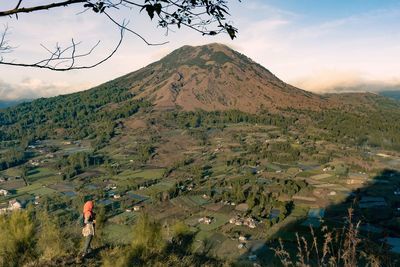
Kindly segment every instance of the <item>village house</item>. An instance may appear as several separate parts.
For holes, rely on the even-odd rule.
[[[245,219],[244,218],[243,225],[248,226],[248,227],[254,229],[252,228],[256,228],[256,224],[254,219],[250,217]]]
[[[207,224],[211,224],[212,222],[212,218],[208,216],[204,216],[206,217],[199,218],[198,221],[200,223]]]
[[[238,239],[239,239],[239,241],[243,242],[247,241],[247,237],[243,235],[240,235]]]
[[[333,171],[334,170],[334,166],[327,166],[323,168],[324,173],[325,172],[329,171]]]
[[[250,228],[256,228],[256,221],[252,218],[251,217],[245,218],[240,218],[238,215],[237,217],[231,218],[229,221],[230,224],[234,224],[238,226],[244,225]]]
[[[33,160],[29,160],[30,165],[36,167],[40,165],[40,164],[39,160],[35,159]]]
[[[346,182],[347,185],[361,185],[366,183],[366,180],[362,179],[347,179]]]
[[[11,200],[9,201],[9,205],[8,210],[12,211],[14,210],[18,210],[22,209],[22,203],[16,199]]]
[[[194,184],[189,184],[187,188],[188,191],[192,191],[194,187]]]
[[[105,188],[103,189],[106,191],[113,190],[117,189],[117,185],[116,187],[115,184],[107,184]]]
[[[8,210],[8,204],[4,202],[2,203],[0,203],[0,214],[6,213]]]
[[[0,196],[5,196],[9,195],[9,192],[8,191],[4,189],[0,189]]]
[[[245,244],[244,243],[240,243],[238,246],[238,249],[241,249],[245,248]]]
[[[239,226],[243,225],[243,220],[241,219],[237,220],[233,223],[237,226]]]
[[[211,198],[206,194],[204,194],[203,193],[202,198],[207,200]]]

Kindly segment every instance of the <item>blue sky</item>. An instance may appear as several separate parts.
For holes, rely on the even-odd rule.
[[[306,17],[308,22],[318,22],[340,18],[368,12],[381,9],[392,9],[399,8],[400,2],[396,0],[317,0],[268,0],[266,1],[261,1],[270,5],[280,7],[281,9],[290,11],[294,13],[302,14]]]
[[[48,71],[0,66],[0,99],[30,98],[55,95],[82,90],[138,69],[158,59],[182,45],[198,45],[214,42],[224,43],[241,52],[263,65],[285,81],[310,91],[321,92],[329,91],[339,86],[352,86],[360,84],[400,84],[400,1],[386,0],[243,0],[241,4],[237,0],[230,1],[232,20],[239,29],[239,37],[232,42],[227,36],[205,37],[186,29],[180,30],[165,36],[163,30],[153,28],[154,24],[147,17],[128,14],[123,15],[130,18],[132,27],[140,32],[152,42],[169,41],[166,45],[159,47],[150,47],[134,36],[127,36],[122,47],[112,59],[99,67],[89,70],[58,73]],[[68,44],[71,38],[82,41],[87,47],[101,39],[101,46],[95,55],[94,60],[111,49],[118,35],[118,30],[99,15],[88,13],[84,15],[75,15],[80,11],[81,7],[19,16],[18,21],[13,18],[0,18],[0,26],[7,23],[11,28],[10,40],[17,48],[10,58],[18,60],[33,61],[43,58],[44,52],[40,45],[42,43],[51,47],[57,42]],[[0,5],[0,10],[7,8],[3,1]],[[13,6],[10,0],[7,5]]]

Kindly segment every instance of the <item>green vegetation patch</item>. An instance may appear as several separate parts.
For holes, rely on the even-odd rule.
[[[145,195],[149,196],[154,195],[161,192],[164,192],[172,188],[174,184],[173,182],[167,181],[163,181],[161,182],[144,189],[136,191],[137,194]]]
[[[143,170],[133,170],[135,171],[130,170],[126,170],[119,174],[118,175],[117,177],[120,178],[129,178],[133,179],[137,178],[150,179],[158,179],[162,177],[165,169],[147,169]]]
[[[52,170],[48,168],[40,167],[42,168],[36,168],[28,172],[28,176],[27,178],[29,182],[32,182],[37,181],[44,178],[48,178],[56,175],[54,170]]]
[[[277,171],[281,171],[282,169],[277,165],[271,163],[267,163],[266,166],[267,170]]]
[[[132,239],[133,232],[132,230],[132,226],[128,225],[114,224],[107,224],[103,230],[104,234],[105,232],[105,240],[113,244],[119,245],[123,245],[130,244]]]
[[[43,187],[38,189],[30,191],[29,192],[29,193],[34,195],[37,196],[44,196],[54,194],[52,193],[57,193],[57,191],[53,189],[47,187]]]
[[[34,183],[36,184],[29,185],[18,189],[17,192],[18,196],[19,194],[30,193],[32,191],[38,190],[44,187],[39,183]]]
[[[229,219],[228,215],[227,215],[220,213],[210,213],[205,216],[208,216],[213,218],[211,224],[199,224],[199,229],[203,231],[211,231],[216,229],[228,223]]]
[[[199,206],[194,202],[194,201],[190,199],[186,196],[182,196],[175,198],[171,200],[172,203],[177,206],[181,207],[194,208]]]
[[[4,175],[13,177],[18,176],[22,175],[21,174],[20,170],[16,168],[10,168],[5,170],[1,172],[0,171],[0,175]]]
[[[311,176],[310,178],[316,180],[320,180],[324,179],[329,178],[333,175],[332,174],[324,173],[320,174],[319,174]]]
[[[130,224],[134,221],[137,216],[137,213],[133,212],[125,212],[118,214],[109,219],[110,222],[117,224]]]
[[[209,200],[204,198],[200,195],[195,195],[191,196],[187,196],[188,199],[194,203],[195,203],[196,206],[201,206],[209,203],[210,202]]]

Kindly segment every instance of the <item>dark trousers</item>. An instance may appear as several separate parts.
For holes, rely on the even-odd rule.
[[[87,235],[89,236],[85,237],[85,242],[84,246],[83,253],[86,254],[89,252],[91,242],[93,238],[93,235]]]

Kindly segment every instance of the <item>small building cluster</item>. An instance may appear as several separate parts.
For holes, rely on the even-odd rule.
[[[12,199],[14,200],[10,200],[8,204],[8,207],[0,207],[0,214],[10,211],[13,211],[22,209],[23,207],[22,203],[16,199]]]
[[[221,200],[221,202],[223,205],[234,206],[237,204],[234,202],[229,201],[225,201]]]
[[[4,189],[0,189],[0,196],[5,196],[9,195],[9,192],[8,191]]]
[[[253,229],[254,228],[256,228],[256,222],[253,218],[249,217],[245,218],[235,217],[230,219],[229,223],[234,224],[238,226],[239,226],[243,225]]]
[[[29,160],[29,164],[34,167],[36,167],[40,166],[40,161],[37,159],[31,159],[33,160]]]
[[[328,166],[324,168],[323,167],[323,172],[333,171],[334,170],[334,166]]]
[[[208,216],[204,216],[206,217],[199,218],[198,221],[200,223],[207,224],[211,224],[213,220],[213,218]]]

